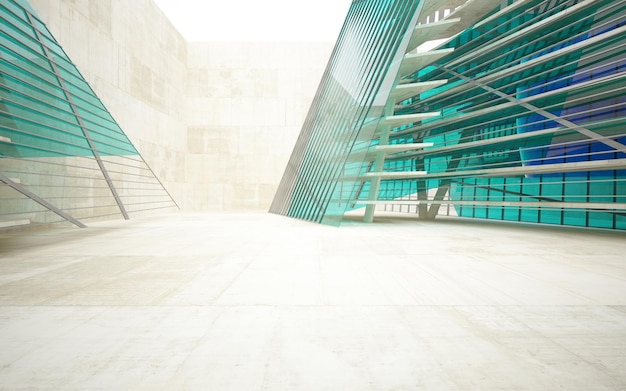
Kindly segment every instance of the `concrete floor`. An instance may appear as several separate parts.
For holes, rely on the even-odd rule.
[[[626,390],[626,234],[448,220],[432,223],[385,217],[370,225],[351,221],[336,229],[267,214],[174,214],[163,217],[90,224],[90,229],[58,228],[25,232],[0,232],[0,390],[453,390]]]

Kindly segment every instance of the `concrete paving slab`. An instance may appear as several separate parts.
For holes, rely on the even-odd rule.
[[[400,216],[381,216],[372,225],[349,220],[339,229],[267,214],[187,214],[179,213],[134,220],[93,223],[87,230],[69,227],[0,233],[0,390],[322,390],[626,390],[626,235],[622,233],[454,220],[424,222]]]

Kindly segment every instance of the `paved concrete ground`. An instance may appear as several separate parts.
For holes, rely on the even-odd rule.
[[[374,225],[350,222],[339,228],[315,225],[273,215],[175,214],[164,217],[92,224],[90,229],[59,228],[27,232],[0,233],[0,389],[93,390],[622,390],[626,390],[626,234],[443,220],[433,223],[380,217]]]

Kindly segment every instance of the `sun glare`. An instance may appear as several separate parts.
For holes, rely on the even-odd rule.
[[[350,0],[327,0],[305,1],[282,0],[260,1],[256,0],[213,2],[200,2],[196,0],[154,0],[157,5],[166,15],[187,41],[281,41],[326,42],[336,41],[351,2]]]

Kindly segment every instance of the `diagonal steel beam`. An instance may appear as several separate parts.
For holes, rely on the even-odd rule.
[[[558,123],[579,133],[606,145],[621,152],[626,153],[626,145],[605,137],[599,134],[558,116],[538,107],[528,103],[485,84],[454,71],[444,66],[439,65],[440,69],[476,86],[496,95],[520,106],[532,112]]]
[[[20,185],[4,175],[0,173],[0,182],[2,182],[29,198],[43,206],[51,211],[81,228],[86,228],[87,226],[81,222],[52,204],[24,187]]]

